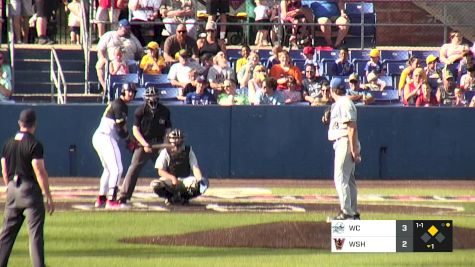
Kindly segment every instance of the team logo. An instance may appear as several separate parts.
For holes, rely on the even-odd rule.
[[[340,222],[337,222],[336,224],[332,226],[332,233],[335,233],[340,234],[344,232],[344,223]]]
[[[335,244],[336,250],[341,250],[344,244],[345,240],[344,238],[335,238],[333,239]]]

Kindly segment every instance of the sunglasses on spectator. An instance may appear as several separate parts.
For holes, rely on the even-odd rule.
[[[306,70],[306,73],[315,73],[315,71],[311,70]]]
[[[184,30],[180,30],[176,32],[180,33],[186,33],[188,31]]]

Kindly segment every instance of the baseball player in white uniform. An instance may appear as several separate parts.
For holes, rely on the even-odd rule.
[[[118,188],[118,184],[122,175],[123,169],[121,158],[121,154],[118,145],[119,138],[129,140],[129,134],[127,128],[127,123],[128,109],[127,104],[134,99],[136,90],[134,85],[124,84],[119,98],[108,104],[100,123],[93,136],[92,141],[94,147],[99,157],[104,169],[100,181],[99,195],[95,203],[95,208],[115,208],[120,206],[116,200]]]
[[[344,220],[361,219],[357,209],[357,189],[354,172],[355,172],[355,164],[361,162],[360,145],[358,138],[357,121],[357,111],[355,106],[351,99],[345,95],[345,88],[344,81],[340,78],[333,78],[330,84],[332,97],[335,101],[331,108],[330,121],[328,135],[328,139],[333,142],[333,147],[335,152],[334,165],[334,181],[337,193],[339,198],[341,211],[333,220]]]

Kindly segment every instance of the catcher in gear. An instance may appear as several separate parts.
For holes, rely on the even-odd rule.
[[[190,199],[198,196],[204,193],[210,184],[207,179],[203,177],[197,161],[196,156],[191,147],[184,145],[184,133],[178,129],[173,129],[167,136],[169,142],[174,147],[161,150],[154,167],[158,170],[159,179],[152,181],[151,186],[154,192],[160,197],[165,198],[166,205],[175,204],[184,204],[188,203]]]

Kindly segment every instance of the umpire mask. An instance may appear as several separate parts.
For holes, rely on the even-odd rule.
[[[146,103],[150,109],[155,110],[158,106],[159,99],[158,94],[158,89],[153,86],[148,86],[150,87],[147,87],[144,95]]]

